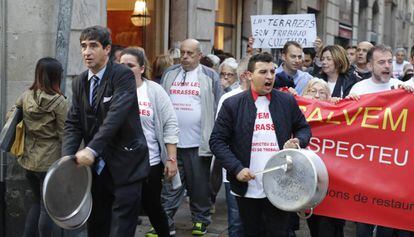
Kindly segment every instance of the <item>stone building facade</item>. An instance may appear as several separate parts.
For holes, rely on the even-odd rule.
[[[140,28],[141,46],[145,48],[150,59],[159,54],[166,53],[180,41],[186,38],[195,38],[201,42],[205,54],[210,53],[213,48],[229,52],[239,59],[245,55],[247,40],[251,32],[250,15],[275,14],[313,13],[316,17],[318,34],[326,44],[354,45],[360,41],[365,40],[388,44],[393,47],[411,48],[414,35],[414,1],[408,0],[148,0],[149,10],[153,22],[144,28]],[[0,0],[0,123],[4,124],[5,114],[20,94],[32,83],[34,75],[34,65],[39,58],[47,56],[55,56],[59,1],[45,0],[28,1],[24,0]],[[131,7],[136,0],[73,0],[66,84],[65,94],[70,98],[70,85],[73,78],[85,69],[80,56],[79,38],[82,28],[93,25],[108,25],[113,19],[111,14],[123,11],[132,11]],[[0,157],[0,237],[6,236],[11,237],[21,235],[31,193],[28,189],[22,169],[18,166],[13,158],[1,152]]]

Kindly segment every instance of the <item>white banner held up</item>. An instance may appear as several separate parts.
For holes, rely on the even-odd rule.
[[[315,15],[313,14],[288,14],[284,15],[259,15],[251,16],[252,34],[254,41],[253,48],[282,48],[287,41],[297,41],[303,48],[310,47],[314,47],[313,44],[317,37]]]

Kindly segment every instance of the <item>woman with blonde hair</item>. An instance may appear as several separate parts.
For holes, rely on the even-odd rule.
[[[336,97],[345,98],[349,93],[352,87],[358,80],[355,76],[353,76],[349,73],[350,65],[345,49],[341,46],[337,45],[328,45],[322,49],[320,58],[322,65],[321,71],[319,77],[327,82],[331,92],[331,96]]]
[[[306,98],[315,99],[317,99],[323,101],[330,101],[331,97],[330,89],[326,81],[323,80],[318,78],[312,78],[304,88],[302,96]]]

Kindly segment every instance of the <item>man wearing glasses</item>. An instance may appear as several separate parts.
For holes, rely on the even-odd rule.
[[[218,100],[220,99],[222,92],[218,74],[210,68],[204,66],[199,63],[202,55],[200,43],[194,39],[186,39],[181,43],[180,52],[181,63],[168,68],[161,79],[161,84],[169,95],[177,115],[179,130],[180,128],[179,142],[177,146],[177,156],[178,166],[183,186],[176,190],[166,187],[163,191],[162,198],[164,207],[169,219],[170,230],[170,234],[175,233],[173,217],[179,206],[184,195],[184,189],[186,189],[190,198],[190,207],[193,225],[192,234],[200,236],[206,234],[206,227],[211,223],[210,212],[210,206],[209,172],[212,155],[208,142],[214,123]]]

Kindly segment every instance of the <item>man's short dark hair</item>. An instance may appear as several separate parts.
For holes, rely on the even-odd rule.
[[[266,52],[264,52],[255,55],[251,57],[248,63],[247,71],[254,72],[255,68],[257,62],[260,62],[273,63],[273,59],[272,55]]]
[[[380,45],[376,45],[370,49],[367,53],[367,62],[371,62],[373,58],[373,55],[375,51],[384,52],[390,52],[392,56],[393,53],[391,47],[383,44],[378,44]]]
[[[302,47],[298,42],[294,41],[287,41],[284,46],[282,50],[282,53],[285,54],[289,51],[288,50],[289,46],[293,46],[292,45],[298,48],[302,49]]]
[[[313,60],[315,58],[316,54],[316,52],[314,48],[305,48],[304,47],[303,52],[305,55],[310,55],[311,59]]]
[[[84,29],[81,33],[80,38],[80,42],[84,41],[85,40],[95,40],[99,42],[103,47],[104,49],[107,46],[112,44],[110,33],[108,29],[108,28],[96,25],[96,26],[89,27]]]

